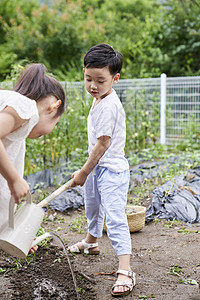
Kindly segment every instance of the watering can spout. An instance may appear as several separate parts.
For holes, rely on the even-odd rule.
[[[35,246],[44,240],[50,237],[52,235],[48,232],[35,238],[31,246],[31,248]]]

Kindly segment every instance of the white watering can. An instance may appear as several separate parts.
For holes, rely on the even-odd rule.
[[[30,192],[26,197],[26,200],[14,215],[14,206],[15,204],[12,196],[10,200],[9,211],[9,221],[8,225],[0,233],[0,248],[9,254],[15,257],[25,259],[28,253],[31,248],[39,243],[43,240],[50,236],[50,233],[46,233],[36,238],[35,237],[39,229],[43,219],[45,213],[42,207],[46,205],[57,196],[66,190],[71,187],[73,181],[72,179],[66,183],[56,190],[42,201],[36,205],[31,200],[31,196]]]

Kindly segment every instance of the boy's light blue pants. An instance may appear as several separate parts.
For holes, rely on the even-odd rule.
[[[131,242],[130,233],[125,212],[125,208],[127,203],[127,194],[128,192],[130,175],[129,170],[123,172],[115,173],[110,171],[106,168],[97,166],[95,174],[91,172],[88,177],[85,184],[85,206],[88,225],[88,232],[93,236],[98,238],[102,236],[102,232],[104,223],[104,217],[106,217],[107,234],[115,251],[119,255],[131,254]]]

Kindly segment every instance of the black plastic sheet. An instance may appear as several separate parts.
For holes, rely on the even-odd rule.
[[[146,223],[156,218],[161,219],[184,221],[190,224],[200,222],[200,167],[199,167],[192,170],[190,170],[186,176],[178,176],[172,179],[168,182],[161,186],[154,189],[150,195],[152,197],[152,201],[147,209],[146,214]]]
[[[54,179],[53,175],[53,171],[48,169],[47,169],[34,173],[28,176],[24,176],[25,179],[28,183],[29,184],[31,193],[34,193],[37,189],[42,188],[47,188],[51,186],[53,186]]]
[[[164,162],[163,162],[157,161],[159,162],[146,162],[134,167],[131,167],[130,169],[131,179],[132,179],[131,183],[131,187],[133,188],[139,184],[141,184],[146,180],[144,179],[154,178],[158,176],[162,171],[164,168]],[[165,170],[166,172],[166,168],[165,166]]]
[[[172,179],[161,186],[154,189],[150,195],[153,200],[147,209],[146,214],[146,223],[156,218],[162,219],[184,221],[190,224],[200,222],[200,166],[188,171],[187,176],[178,176]],[[47,169],[31,175],[25,178],[30,185],[31,193],[35,193],[38,188],[47,188],[51,186],[60,186],[69,180],[73,171],[68,169],[64,166],[63,166],[52,171]],[[144,163],[138,166],[131,168],[131,183],[132,187],[143,182],[147,178],[156,177],[161,173],[166,171],[172,163],[181,166],[181,160],[175,157],[173,157],[164,162],[165,161],[160,162]],[[84,187],[75,187],[64,192],[58,196],[48,204],[50,210],[54,209],[62,212],[70,208],[76,209],[84,204]]]
[[[55,199],[50,202],[49,203],[48,207],[51,211],[52,210],[54,209],[62,212],[70,208],[72,208],[76,209],[84,205],[84,197],[83,192],[84,194],[84,190],[83,188],[78,186],[78,187],[73,188],[64,192],[55,198]]]
[[[32,194],[36,192],[40,188],[47,188],[53,186],[59,186],[65,183],[71,179],[71,175],[73,172],[65,167],[59,167],[53,171],[48,169],[32,174],[29,176],[25,176],[25,178],[29,184],[30,188]],[[62,212],[70,208],[76,209],[84,205],[84,188],[79,186],[70,189],[64,192],[59,195],[48,204],[48,209],[52,210],[54,209]]]

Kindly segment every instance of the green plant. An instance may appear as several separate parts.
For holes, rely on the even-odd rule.
[[[36,236],[40,236],[46,233],[46,232],[43,227],[40,227],[38,231]],[[46,238],[46,239],[42,241],[37,245],[42,246],[46,246],[47,248],[47,244],[49,240],[49,238]]]
[[[82,233],[86,222],[86,218],[85,215],[81,215],[83,216],[79,216],[75,218],[73,218],[70,224],[70,231],[81,233]]]
[[[174,220],[176,219],[170,220],[158,219],[156,217],[154,221],[156,225],[157,224],[160,222],[162,223],[164,227],[169,228],[177,228],[177,226],[182,224],[182,222],[180,221]]]
[[[80,294],[85,294],[86,291],[82,288],[78,288],[78,292],[82,293]]]
[[[191,278],[187,279],[186,284],[194,285],[198,285],[198,281],[197,281],[193,279],[189,279]]]
[[[183,272],[182,267],[178,266],[179,265],[175,265],[171,267],[170,268],[170,272],[169,270],[168,274],[178,276],[180,277]]]
[[[159,131],[159,102],[160,104],[159,97],[160,97],[158,92],[153,92],[152,95],[146,93],[146,90],[141,88],[142,87],[135,87],[126,91],[126,101],[124,107],[126,112],[127,128],[127,138],[126,147],[129,151],[133,151],[139,149],[144,149],[148,145],[155,144],[158,139]],[[151,96],[151,99],[147,98]]]
[[[61,258],[57,258],[59,259],[56,259],[52,262],[54,263],[58,263],[56,262],[61,263]]]
[[[164,221],[164,227],[168,228],[172,228],[178,226],[176,225],[181,224],[181,222],[174,219],[172,221],[168,220],[169,221]]]
[[[65,219],[59,216],[57,216],[54,221],[56,223],[60,223],[58,224],[63,223],[65,222]]]
[[[140,183],[137,183],[137,185],[130,186],[129,190],[128,199],[129,203],[132,203],[136,205],[140,204],[141,200],[145,198],[149,198],[149,194],[158,186],[163,184],[168,181],[172,181],[173,184],[173,178],[179,175],[187,176],[188,170],[195,167],[199,166],[200,162],[200,151],[195,150],[187,152],[181,152],[176,149],[166,147],[162,148],[156,147],[150,147],[145,149],[145,151],[141,151],[142,154],[145,153],[144,156],[139,153],[137,154],[139,158],[136,164],[143,162],[144,160],[149,158],[148,152],[151,152],[151,160],[155,160],[159,159],[162,164],[154,168],[157,172],[157,176],[155,177],[150,176]],[[166,200],[170,191],[166,191],[165,196]],[[131,177],[135,175],[135,173],[131,173]],[[134,160],[130,160],[130,166],[133,161]],[[135,180],[132,178],[131,182]],[[141,172],[138,170],[138,174]]]
[[[168,274],[178,276],[179,278],[179,282],[181,283],[193,285],[198,285],[198,281],[195,280],[190,278],[185,280],[185,279],[182,278],[183,273],[184,273],[182,269],[183,268],[177,265],[173,265],[175,266],[170,267],[170,272],[169,270]]]
[[[36,197],[38,202],[39,199],[41,201],[49,195],[49,192],[41,188],[37,188],[39,185],[40,187],[40,184],[36,184],[34,188],[36,189],[36,195],[35,199]]]
[[[25,170],[25,174],[30,174],[38,171],[45,168],[54,168],[60,165],[63,160],[68,164],[72,161],[73,167],[77,169],[82,166],[86,159],[88,154],[87,149],[87,118],[89,107],[89,103],[87,99],[84,100],[79,97],[81,96],[77,94],[77,90],[71,89],[71,96],[69,92],[69,103],[66,111],[63,115],[61,119],[54,129],[49,135],[42,137],[38,139],[27,139],[26,144]]]
[[[184,116],[182,116],[182,124],[179,126],[185,128],[184,133],[184,135],[181,141],[178,143],[177,148],[181,150],[188,151],[192,148],[193,149],[199,149],[200,131],[200,124],[198,121],[198,117],[195,116],[195,113],[189,113],[191,114],[187,116],[187,118]],[[186,119],[187,121],[186,125],[185,126]]]
[[[55,232],[61,231],[63,229],[60,227],[56,227],[58,228],[54,229]]]
[[[2,273],[6,274],[11,272],[15,272],[23,266],[24,261],[20,259],[16,258],[13,258],[12,260],[13,264],[12,267],[11,267],[7,269],[2,269],[1,267],[0,273]],[[29,260],[27,259],[26,259],[27,261]]]
[[[178,230],[178,232],[184,234],[197,233],[199,234],[200,232],[199,230],[189,230],[185,228],[180,228],[182,229]]]
[[[5,274],[13,272],[15,272],[21,268],[25,268],[29,265],[35,260],[36,252],[32,253],[34,254],[28,254],[25,260],[23,259],[16,258],[12,257],[11,259],[12,265],[12,267],[10,267],[7,269],[0,268],[0,275],[1,273]]]
[[[0,274],[5,273],[6,273],[6,269],[4,269],[0,267]]]

